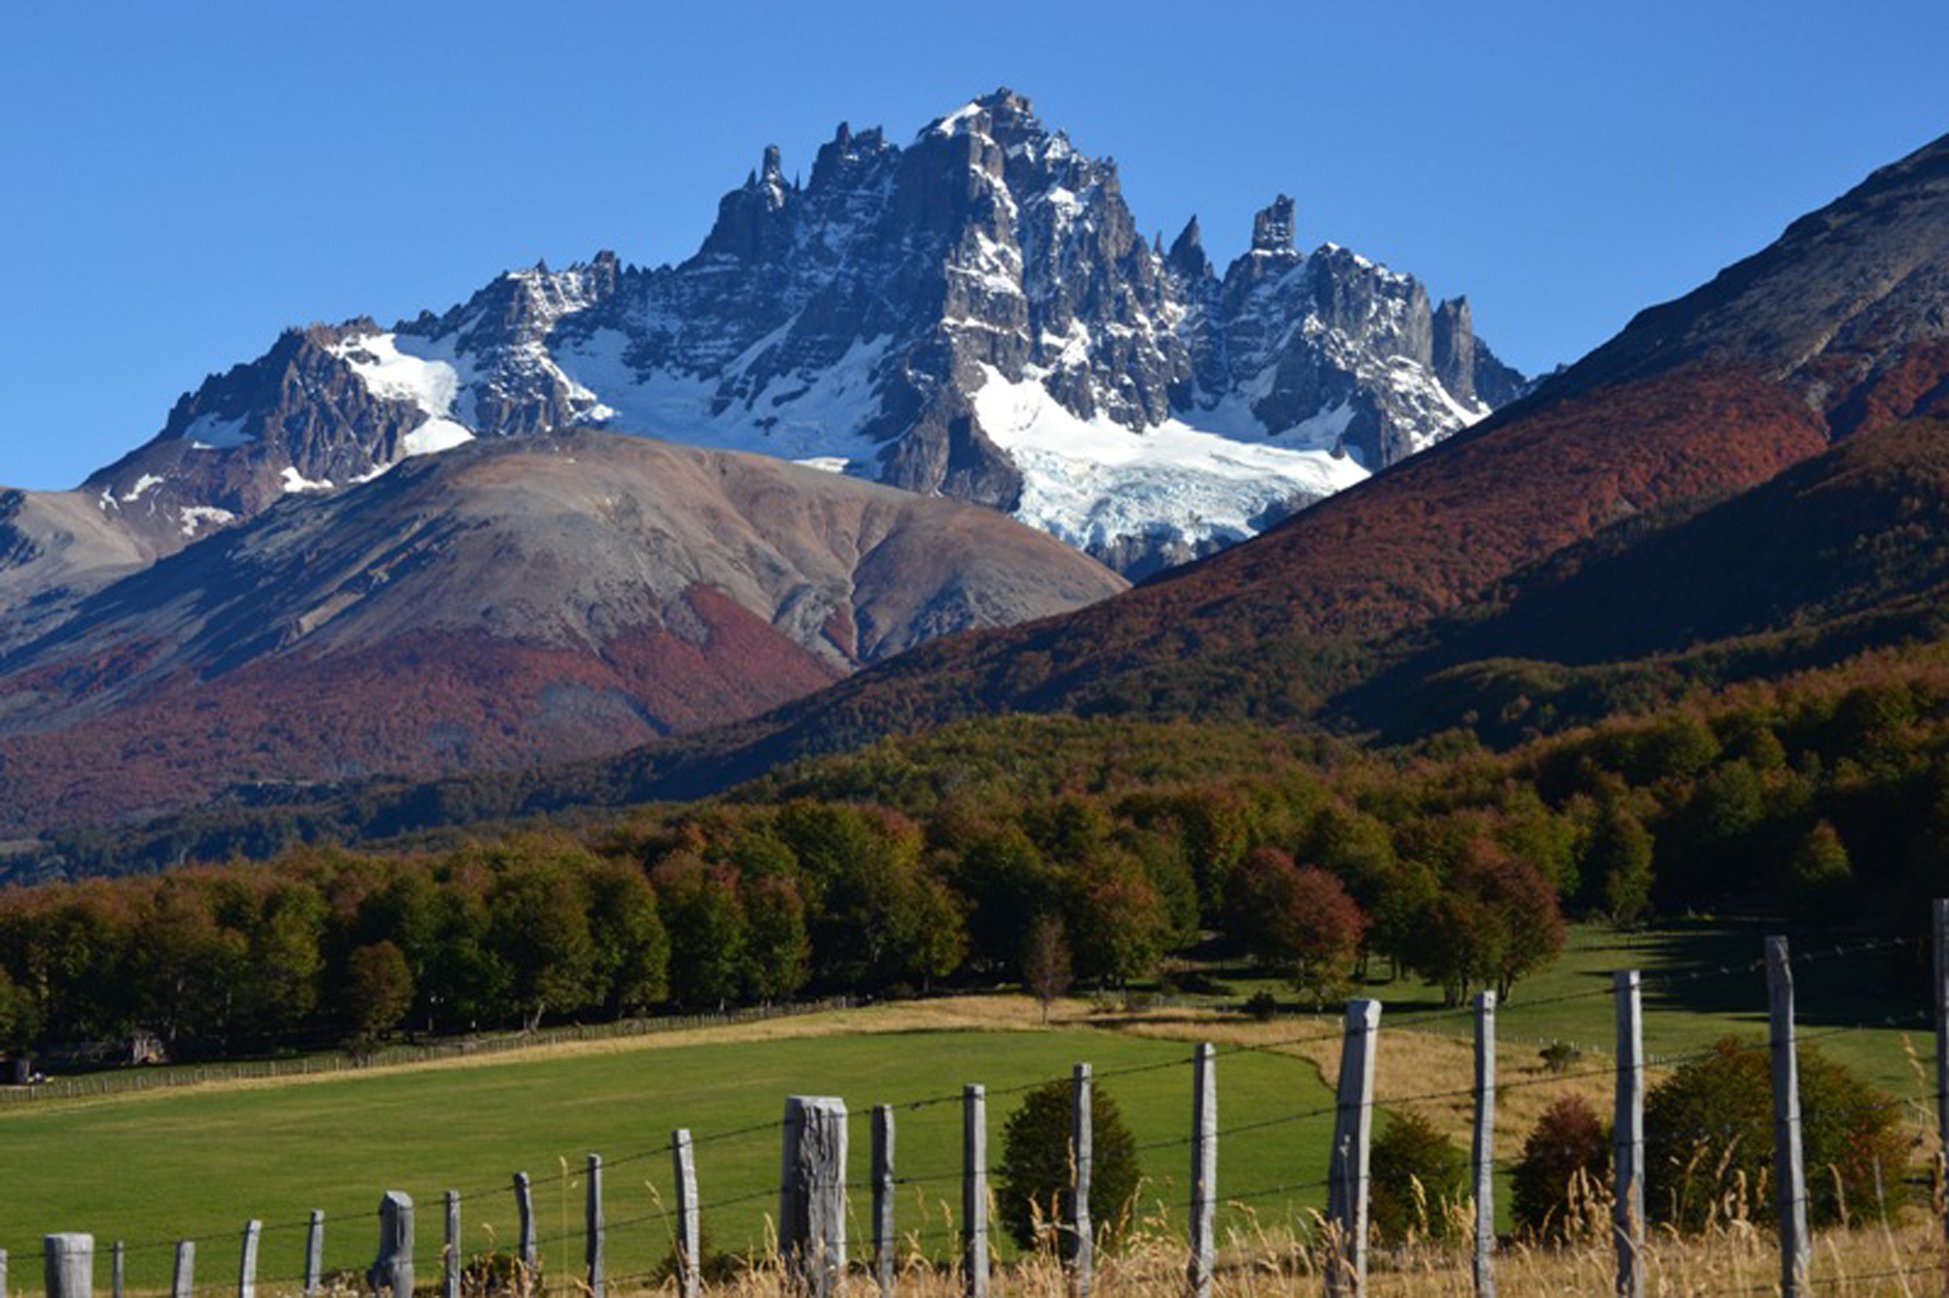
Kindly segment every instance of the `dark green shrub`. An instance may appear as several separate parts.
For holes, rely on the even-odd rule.
[[[1589,1188],[1601,1187],[1607,1178],[1611,1151],[1611,1131],[1583,1096],[1574,1093],[1558,1099],[1545,1111],[1526,1139],[1512,1178],[1512,1218],[1518,1230],[1546,1240],[1560,1240],[1570,1233],[1572,1186],[1581,1177]]]
[[[1277,1015],[1279,1007],[1276,997],[1268,991],[1261,990],[1248,997],[1243,1004],[1244,1011],[1261,1022],[1271,1021]]]
[[[1468,1156],[1425,1118],[1413,1112],[1389,1113],[1382,1131],[1372,1140],[1370,1156],[1370,1221],[1385,1242],[1401,1242],[1411,1234],[1441,1236],[1449,1234],[1455,1223],[1454,1207],[1467,1201]]]
[[[1770,1060],[1766,1046],[1722,1038],[1707,1056],[1685,1063],[1649,1092],[1646,1103],[1647,1212],[1651,1219],[1693,1232],[1740,1214],[1765,1224],[1774,1221],[1773,1142]],[[1908,1151],[1896,1123],[1899,1110],[1861,1078],[1814,1047],[1803,1047],[1797,1052],[1809,1221],[1815,1228],[1839,1223],[1844,1205],[1854,1214],[1899,1210]]]
[[[1037,1245],[1035,1222],[1039,1212],[1045,1227],[1060,1221],[1062,1192],[1070,1184],[1071,1082],[1058,1080],[1029,1091],[1006,1123],[1001,1164],[997,1172],[997,1213],[1017,1245],[1027,1250]],[[1090,1214],[1099,1242],[1113,1248],[1124,1228],[1141,1180],[1134,1138],[1113,1098],[1100,1084],[1093,1089],[1091,1130],[1093,1151]]]
[[[1582,1054],[1574,1045],[1560,1041],[1553,1041],[1539,1052],[1539,1056],[1552,1074],[1563,1074]]]

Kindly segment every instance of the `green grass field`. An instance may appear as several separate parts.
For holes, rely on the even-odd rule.
[[[775,1128],[714,1141],[709,1136],[776,1122],[787,1094],[841,1094],[853,1111],[851,1175],[865,1178],[871,1105],[955,1095],[965,1080],[989,1085],[992,1159],[1022,1083],[1065,1076],[1074,1062],[1090,1060],[1101,1074],[1188,1058],[1187,1045],[1077,1026],[1050,1031],[867,1031],[898,1007],[835,1018],[827,1036],[750,1027],[737,1042],[677,1045],[657,1039],[475,1064],[336,1075],[321,1080],[203,1088],[21,1106],[0,1113],[0,1243],[12,1253],[14,1293],[38,1287],[39,1235],[61,1229],[130,1241],[129,1282],[135,1290],[165,1285],[173,1239],[197,1236],[199,1280],[220,1287],[234,1283],[238,1232],[250,1216],[267,1221],[259,1273],[273,1291],[299,1272],[307,1210],[327,1212],[327,1267],[360,1269],[372,1259],[379,1193],[403,1188],[420,1204],[418,1255],[430,1278],[439,1252],[441,1191],[463,1189],[466,1250],[511,1246],[515,1224],[510,1178],[519,1169],[533,1176],[544,1264],[555,1273],[580,1271],[583,1157],[592,1150],[605,1156],[611,1275],[642,1274],[668,1254],[669,1130],[684,1125],[695,1131],[707,1233],[716,1247],[735,1251],[760,1242],[779,1173]],[[1699,922],[1636,935],[1580,927],[1556,968],[1519,984],[1500,1021],[1507,1052],[1557,1039],[1609,1051],[1613,1002],[1599,991],[1617,967],[1646,972],[1646,1046],[1655,1057],[1689,1053],[1730,1031],[1757,1041],[1764,1033],[1760,930],[1739,924]],[[948,1252],[958,1200],[960,1106],[952,1101],[899,1112],[898,1174],[922,1181],[902,1189],[899,1220],[933,1254]],[[1891,951],[1810,960],[1798,974],[1803,1026],[1809,1034],[1918,1012],[1922,988]],[[1145,1150],[1146,1204],[1170,1204],[1169,1225],[1181,1229],[1188,1151],[1182,1143],[1191,1108],[1188,1065],[1105,1078]],[[1324,1178],[1329,1117],[1229,1137],[1221,1148],[1220,1193],[1229,1197]],[[1315,1065],[1296,1058],[1233,1052],[1220,1060],[1221,1128],[1265,1121],[1331,1104]],[[1922,1093],[1900,1030],[1876,1028],[1821,1039],[1821,1047],[1898,1096]],[[1404,979],[1365,988],[1388,1003],[1385,1026],[1440,1009],[1438,993]],[[1274,1221],[1324,1200],[1316,1189],[1252,1199],[1251,1209]],[[1467,1085],[1467,1077],[1413,1077],[1411,1091]],[[1801,933],[1794,951],[1811,957],[1838,939]],[[1424,1023],[1421,1029],[1465,1036],[1466,1016]],[[1920,1021],[1908,1032],[1925,1065],[1934,1044]],[[1237,997],[1269,984],[1226,978]],[[1293,1035],[1315,1028],[1298,1017]]]
[[[1519,981],[1497,1019],[1502,1042],[1543,1046],[1556,1039],[1608,1057],[1615,1044],[1613,1000],[1604,993],[1615,970],[1636,969],[1642,972],[1646,1053],[1654,1060],[1693,1053],[1728,1035],[1763,1041],[1767,1032],[1767,991],[1764,971],[1751,967],[1762,957],[1764,936],[1782,931],[1777,923],[1698,919],[1640,932],[1620,932],[1594,925],[1573,926],[1567,951],[1549,970]],[[1810,1043],[1896,1096],[1930,1093],[1934,1083],[1918,1080],[1905,1038],[1925,1066],[1933,1059],[1933,1031],[1925,1004],[1927,956],[1897,948],[1847,951],[1871,939],[1813,931],[1787,930],[1796,967],[1796,1019]],[[1360,993],[1384,1000],[1384,1023],[1424,1018],[1418,1029],[1465,1037],[1472,1031],[1467,1014],[1425,1020],[1442,1010],[1440,991],[1406,978],[1369,983]],[[1262,988],[1281,993],[1278,985],[1247,978],[1225,979],[1234,996],[1215,1000],[1229,1004]]]
[[[789,1093],[842,1094],[853,1113],[851,1175],[865,1179],[872,1104],[956,1093],[963,1079],[999,1089],[1064,1074],[1081,1059],[1103,1072],[1189,1057],[1186,1047],[1094,1030],[1046,1032],[913,1032],[671,1047],[334,1078],[325,1081],[76,1102],[0,1115],[0,1244],[15,1257],[13,1291],[39,1287],[39,1235],[78,1229],[135,1246],[128,1259],[130,1288],[165,1286],[174,1237],[199,1236],[199,1282],[234,1282],[241,1226],[250,1216],[266,1221],[259,1271],[268,1287],[300,1273],[307,1210],[327,1212],[327,1267],[362,1267],[372,1260],[380,1192],[402,1188],[416,1199],[419,1265],[438,1265],[442,1190],[486,1191],[463,1206],[466,1249],[511,1246],[516,1221],[508,1183],[517,1169],[533,1176],[545,1268],[580,1270],[583,1159],[590,1150],[604,1154],[611,1275],[643,1273],[669,1253],[670,1230],[658,1207],[671,1203],[668,1132],[685,1125],[697,1135],[700,1196],[706,1205],[757,1193],[758,1198],[706,1214],[706,1232],[720,1249],[761,1240],[764,1216],[774,1212],[780,1138],[772,1129],[712,1143],[707,1136],[776,1120]],[[923,1230],[929,1252],[950,1248],[945,1205],[958,1203],[960,1106],[950,1102],[898,1114],[898,1173],[904,1177],[949,1176],[902,1190],[901,1230]],[[1228,1194],[1324,1178],[1331,1120],[1270,1127],[1222,1147],[1221,1180]],[[1264,1119],[1331,1103],[1314,1067],[1296,1059],[1237,1053],[1221,1060],[1221,1124]],[[1190,1121],[1189,1065],[1105,1079],[1142,1144],[1182,1139]],[[1148,1201],[1182,1201],[1189,1150],[1179,1145],[1144,1152]],[[1256,1209],[1278,1217],[1324,1199],[1318,1191],[1257,1201]],[[998,1158],[1003,1127],[1019,1096],[990,1099],[991,1157]]]

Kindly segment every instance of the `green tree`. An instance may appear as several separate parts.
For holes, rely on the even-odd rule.
[[[1645,1103],[1647,1210],[1652,1219],[1688,1231],[1700,1230],[1722,1212],[1725,1197],[1743,1186],[1750,1216],[1763,1223],[1774,1220],[1773,1194],[1762,1189],[1774,1175],[1769,1051],[1727,1037],[1704,1056],[1682,1064],[1650,1091]],[[1908,1152],[1895,1105],[1853,1072],[1809,1045],[1797,1055],[1810,1224],[1820,1228],[1841,1221],[1844,1208],[1885,1203],[1891,1215],[1899,1211]]]
[[[369,1051],[405,1018],[413,1003],[415,991],[411,972],[399,947],[388,940],[354,949],[348,954],[344,994],[344,1014],[348,1029],[348,1046],[359,1053]]]
[[[1046,1228],[1062,1221],[1062,1195],[1072,1184],[1072,1082],[1054,1081],[1028,1091],[1004,1128],[1002,1161],[997,1171],[996,1210],[1010,1236],[1025,1250],[1055,1241],[1037,1239],[1036,1221],[1039,1214]],[[1092,1177],[1089,1204],[1091,1221],[1099,1244],[1113,1249],[1126,1232],[1141,1178],[1135,1139],[1111,1093],[1100,1084],[1093,1086],[1091,1100]]]
[[[1789,860],[1786,875],[1786,897],[1791,908],[1802,915],[1833,917],[1837,909],[1845,909],[1851,904],[1855,885],[1854,871],[1845,845],[1831,823],[1822,819],[1808,831]]]
[[[1389,1112],[1381,1132],[1373,1138],[1370,1153],[1370,1220],[1383,1241],[1398,1243],[1413,1237],[1444,1237],[1452,1231],[1457,1209],[1469,1199],[1467,1157],[1426,1118],[1414,1111]]]
[[[726,867],[711,867],[690,853],[677,853],[659,865],[653,878],[664,924],[671,941],[670,978],[672,996],[685,1005],[723,1007],[741,995],[746,972],[745,950],[749,932],[735,872]]]
[[[781,876],[764,876],[742,882],[742,904],[746,919],[745,986],[750,998],[765,1003],[790,999],[805,985],[810,971],[811,945],[806,926],[803,902],[795,880]]]
[[[1136,864],[1106,852],[1105,857],[1072,883],[1069,930],[1078,975],[1104,986],[1121,987],[1152,972],[1162,955],[1168,920],[1160,897]]]
[[[1611,798],[1601,805],[1586,848],[1582,876],[1596,885],[1596,903],[1615,926],[1629,926],[1643,918],[1649,907],[1653,882],[1654,839],[1621,798]]]
[[[658,911],[656,895],[641,871],[632,864],[605,861],[594,864],[587,873],[588,924],[593,950],[592,980],[598,997],[612,1016],[639,1011],[668,998],[670,942]]]
[[[556,860],[524,860],[504,870],[495,887],[490,908],[492,944],[511,975],[511,994],[528,1030],[536,1029],[547,1012],[572,1013],[594,1004],[597,998],[597,953],[590,927],[583,880],[572,865]]]

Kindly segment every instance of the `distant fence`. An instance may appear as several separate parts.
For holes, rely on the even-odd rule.
[[[544,1244],[580,1252],[580,1266],[549,1265],[553,1281],[590,1298],[653,1276],[611,1274],[608,1242],[620,1231],[662,1222],[674,1238],[670,1279],[682,1298],[699,1298],[705,1221],[734,1207],[776,1204],[777,1259],[796,1294],[827,1298],[848,1268],[847,1230],[856,1202],[868,1202],[864,1274],[888,1298],[899,1284],[898,1252],[928,1237],[947,1240],[967,1298],[987,1298],[998,1253],[992,1238],[988,1101],[1066,1082],[1070,1102],[1069,1179],[1055,1227],[1073,1298],[1092,1298],[1096,1252],[1087,1199],[1093,1172],[1091,1117],[1096,1084],[1105,1079],[1183,1069],[1186,1121],[1176,1134],[1137,1145],[1139,1151],[1179,1150],[1190,1166],[1185,1199],[1165,1207],[1184,1216],[1186,1293],[1211,1298],[1217,1208],[1325,1191],[1324,1225],[1315,1234],[1325,1298],[1364,1298],[1368,1284],[1370,1153],[1375,1108],[1465,1098],[1473,1103],[1468,1257],[1476,1295],[1493,1298],[1496,1274],[1495,1173],[1512,1162],[1495,1154],[1494,1119],[1500,1093],[1582,1077],[1608,1077],[1614,1084],[1611,1234],[1617,1295],[1642,1298],[1646,1288],[1645,1105],[1644,992],[1708,978],[1765,976],[1768,1039],[1735,1048],[1770,1052],[1780,1267],[1778,1281],[1753,1290],[1799,1298],[1816,1293],[1802,1145],[1797,1048],[1802,1042],[1916,1022],[1934,1027],[1937,1051],[1932,1118],[1939,1134],[1949,1138],[1949,902],[1937,902],[1934,917],[1935,970],[1928,1008],[1874,1022],[1800,1032],[1795,1027],[1794,967],[1785,938],[1769,938],[1752,964],[1650,979],[1628,970],[1591,989],[1500,1008],[1503,1014],[1604,996],[1613,1000],[1614,1045],[1606,1064],[1497,1083],[1497,997],[1485,991],[1469,1006],[1398,1017],[1390,1030],[1471,1019],[1474,1071],[1470,1086],[1376,1096],[1376,1061],[1385,1052],[1380,1001],[1353,1000],[1340,1021],[1271,1040],[1195,1047],[1189,1056],[1098,1071],[1082,1063],[1068,1076],[991,1089],[979,1086],[872,1107],[866,1178],[853,1176],[846,1101],[835,1097],[789,1096],[781,1119],[715,1132],[673,1131],[668,1141],[609,1159],[591,1153],[584,1171],[581,1230],[538,1236],[531,1178],[524,1172],[487,1187],[441,1196],[439,1265],[441,1298],[463,1298],[462,1211],[468,1203],[512,1200],[521,1227],[510,1250],[513,1272],[494,1293],[526,1298],[541,1274]],[[1299,1112],[1218,1122],[1219,1060],[1246,1051],[1286,1056],[1295,1046],[1339,1042],[1340,1061],[1333,1103]],[[305,1233],[304,1271],[283,1281],[309,1298],[337,1283],[322,1272],[323,1213],[304,1220],[126,1248],[174,1249],[173,1296],[191,1298],[199,1243],[234,1248],[237,1298],[255,1298],[259,1239],[267,1228]],[[1324,1168],[1295,1167],[1292,1179],[1236,1192],[1218,1184],[1219,1143],[1297,1124],[1331,1122],[1332,1138]],[[705,1203],[698,1196],[698,1150],[765,1135],[780,1141],[779,1180]],[[414,1294],[414,1202],[390,1190],[381,1200],[376,1258],[356,1290],[399,1298]],[[959,1110],[959,1165],[919,1174],[898,1172],[896,1136],[900,1116],[930,1109]],[[603,1174],[616,1166],[668,1159],[675,1202],[620,1221],[605,1216]],[[78,1233],[45,1236],[44,1273],[48,1298],[92,1298],[94,1239]],[[895,1198],[900,1188],[928,1185],[959,1194],[959,1216],[900,1232]],[[1890,1271],[1853,1279],[1940,1277],[1947,1254],[1914,1255]],[[1890,938],[1801,955],[1799,966],[1908,943]],[[112,1283],[119,1298],[126,1250],[119,1241],[110,1250]],[[1666,1056],[1667,1066],[1712,1055],[1717,1050]]]
[[[375,1068],[488,1056],[552,1045],[631,1038],[776,1020],[853,1008],[859,1003],[851,996],[804,1002],[748,1007],[715,1013],[634,1018],[593,1025],[564,1025],[527,1032],[510,1031],[416,1044],[390,1045],[364,1055],[321,1053],[285,1058],[188,1065],[139,1066],[51,1079],[30,1085],[0,1087],[0,1104],[24,1104],[244,1080],[256,1080],[363,1071]]]

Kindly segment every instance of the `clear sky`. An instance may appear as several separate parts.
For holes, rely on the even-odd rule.
[[[777,142],[789,171],[803,169],[837,123],[883,124],[897,141],[976,94],[1008,84],[1089,153],[1116,157],[1138,223],[1171,235],[1195,212],[1218,258],[1241,250],[1255,209],[1280,190],[1297,196],[1301,245],[1333,240],[1423,278],[1437,295],[1469,294],[1479,332],[1508,360],[1530,372],[1577,357],[1646,305],[1684,291],[1881,165],[1949,131],[1949,4],[1941,0],[1617,0],[1217,3],[1074,2],[648,3],[249,0],[245,3],[0,5],[0,244],[8,256],[0,324],[0,484],[63,488],[157,432],[172,401],[206,374],[259,354],[285,325],[368,315],[385,322],[456,302],[501,270],[542,259],[559,266],[607,248],[640,265],[685,258],[706,233],[718,200]]]

